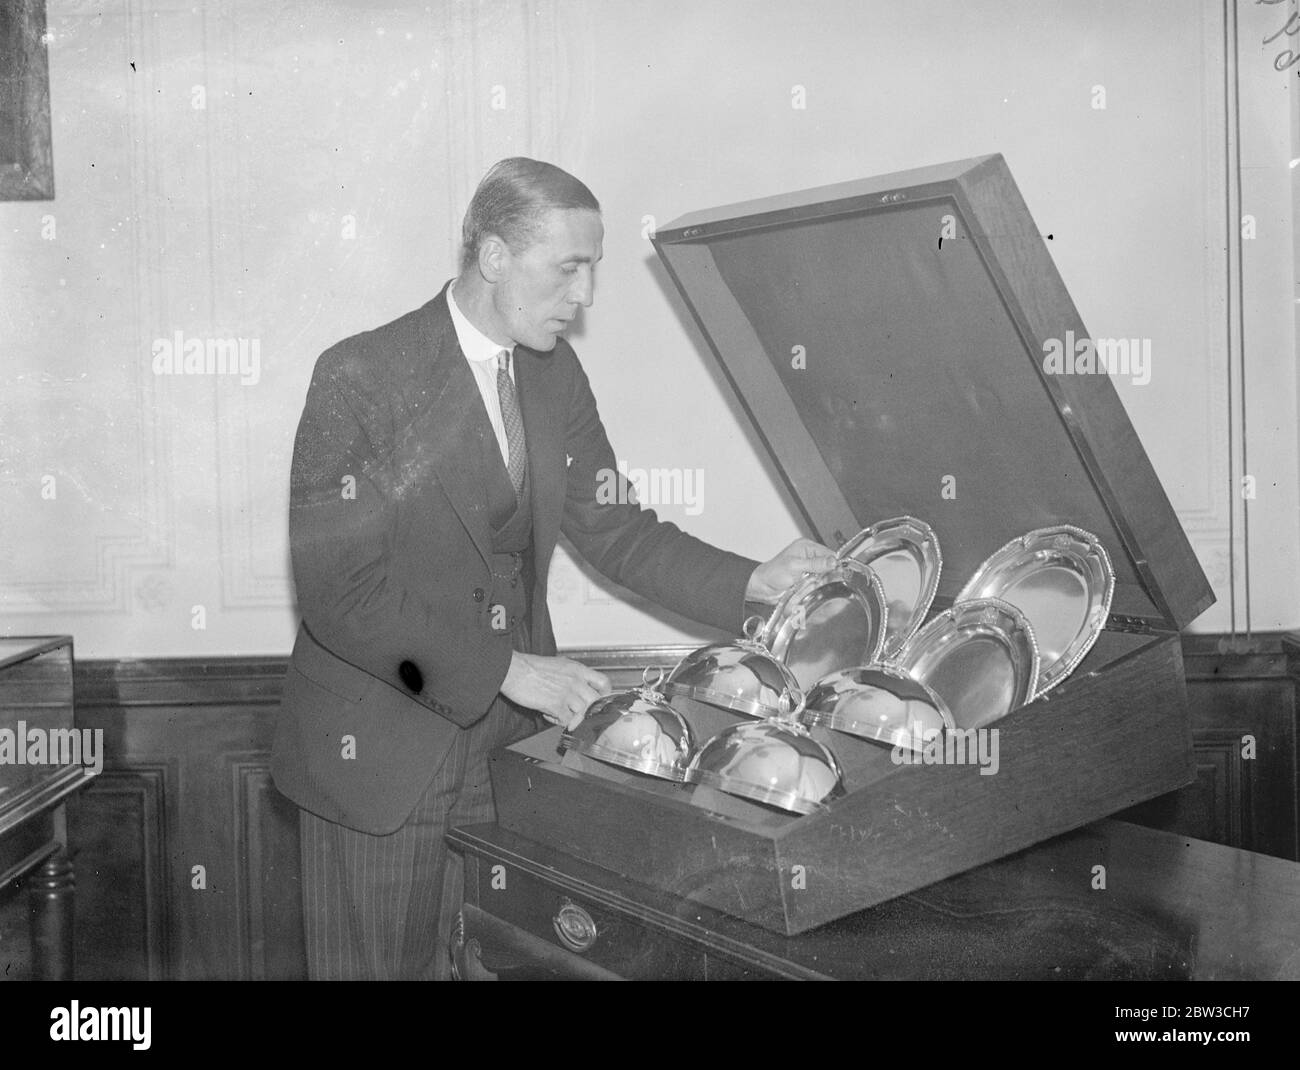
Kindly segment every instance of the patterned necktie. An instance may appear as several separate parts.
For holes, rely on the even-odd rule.
[[[509,373],[510,353],[504,349],[497,357],[497,385],[503,421],[506,432],[508,448],[508,470],[514,488],[517,501],[522,498],[526,462],[526,454],[523,423],[518,403],[515,385]]]

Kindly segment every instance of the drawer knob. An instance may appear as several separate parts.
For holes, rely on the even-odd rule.
[[[579,953],[585,953],[595,944],[598,934],[594,921],[586,910],[566,898],[562,900],[559,910],[553,920],[553,927],[561,943],[570,950]]]

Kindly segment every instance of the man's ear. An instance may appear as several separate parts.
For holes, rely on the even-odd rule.
[[[483,278],[490,283],[495,283],[501,280],[508,271],[510,265],[511,253],[505,242],[497,235],[489,233],[481,239],[478,252],[478,269]]]

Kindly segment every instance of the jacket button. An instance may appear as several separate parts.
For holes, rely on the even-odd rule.
[[[510,582],[510,587],[514,588],[518,586],[518,582],[517,578],[512,578]]]
[[[411,691],[418,694],[423,690],[423,680],[421,670],[411,660],[405,660],[398,666],[398,675],[404,685]]]
[[[512,628],[516,625],[517,620],[516,616],[512,615],[509,620],[509,623]]]
[[[479,603],[483,602],[485,595],[484,589],[480,587],[476,587],[473,591],[472,596],[474,601]]]

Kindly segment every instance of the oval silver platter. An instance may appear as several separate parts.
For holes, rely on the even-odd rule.
[[[957,596],[956,603],[982,598],[997,598],[1019,607],[1030,622],[1039,651],[1040,667],[1037,694],[1042,694],[1064,681],[1096,642],[1107,621],[1115,583],[1113,567],[1107,552],[1095,535],[1075,527],[1062,525],[1034,530],[1010,542],[986,559]]]
[[[958,728],[967,729],[985,726],[1032,700],[1037,693],[1039,657],[1032,628],[1024,614],[1013,605],[992,597],[962,602],[935,617],[918,632],[895,661],[896,665],[941,696]]]
[[[786,591],[770,616],[760,640],[787,668],[803,690],[811,687],[822,677],[843,669],[878,661],[887,635],[888,614],[883,585],[871,569],[852,560],[842,560],[825,572],[807,575]]]
[[[938,587],[942,566],[942,558],[937,535],[928,524],[908,515],[879,522],[865,529],[841,546],[837,556],[868,566],[877,574],[885,593],[888,612],[888,629],[882,653],[885,659],[895,656],[920,627],[929,612]]]

